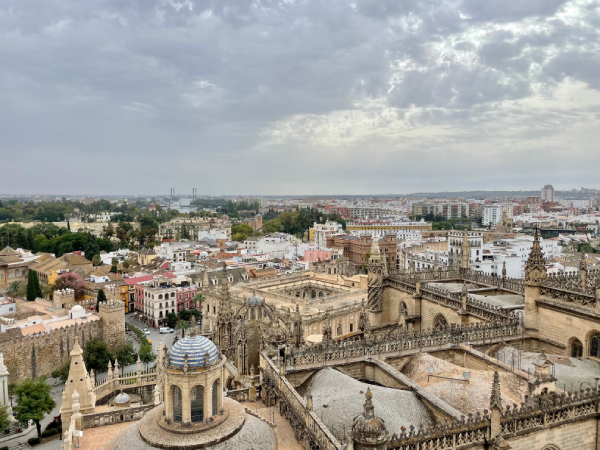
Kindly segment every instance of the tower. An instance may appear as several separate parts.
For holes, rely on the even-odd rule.
[[[545,259],[540,245],[538,228],[536,227],[534,233],[534,239],[531,251],[526,264],[525,273],[525,326],[533,336],[536,336],[538,331],[538,307],[536,301],[540,295],[540,289],[546,277],[546,272]]]
[[[382,294],[383,288],[382,286],[385,267],[379,247],[377,237],[373,238],[368,263],[368,300],[367,307],[372,312],[382,312]]]
[[[92,382],[87,372],[83,358],[83,352],[77,338],[70,354],[71,358],[71,362],[68,379],[65,385],[65,388],[62,394],[62,403],[60,412],[63,426],[63,430],[68,430],[72,414],[76,412],[73,408],[73,395],[76,391],[79,395],[79,411],[82,415],[94,412],[96,400],[96,395],[93,390]]]
[[[124,302],[116,300],[99,303],[99,310],[98,314],[101,320],[101,327],[102,339],[107,345],[111,349],[117,346],[122,341],[125,339],[125,306]]]
[[[470,244],[468,238],[468,232],[466,229],[463,234],[463,241],[461,246],[460,265],[461,270],[468,270],[470,267],[471,251]]]
[[[223,262],[222,273],[221,292],[219,302],[219,310],[217,318],[217,334],[216,339],[218,347],[225,356],[229,357],[234,349],[233,336],[233,316],[231,311],[230,296],[229,292],[227,271],[225,262]]]

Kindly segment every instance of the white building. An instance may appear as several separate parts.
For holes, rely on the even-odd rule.
[[[542,201],[553,202],[554,202],[554,189],[552,185],[545,185],[541,190],[541,197]]]
[[[482,225],[485,226],[492,225],[494,226],[502,221],[503,205],[482,205]]]
[[[313,242],[320,248],[326,247],[327,238],[333,236],[344,234],[343,228],[341,224],[334,221],[326,221],[325,225],[314,222],[312,230],[313,230]]]

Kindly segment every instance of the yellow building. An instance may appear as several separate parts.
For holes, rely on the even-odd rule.
[[[409,231],[432,231],[432,224],[425,222],[349,222],[346,226],[346,232],[371,233],[376,232],[376,234],[381,234],[389,232],[396,232],[404,230]]]

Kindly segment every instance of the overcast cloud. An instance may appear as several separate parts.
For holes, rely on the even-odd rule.
[[[0,3],[0,193],[97,194],[167,193],[172,186],[177,192],[231,194],[364,194],[467,189],[529,189],[550,182],[557,188],[597,187],[600,158],[600,6],[596,0],[484,0],[307,0],[303,1],[199,0],[8,0]]]

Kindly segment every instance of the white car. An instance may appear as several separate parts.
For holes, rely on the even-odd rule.
[[[161,327],[159,331],[160,331],[161,334],[173,333],[175,331],[171,328],[167,327]]]
[[[150,332],[146,327],[143,331],[144,334],[146,335],[150,335]]]

